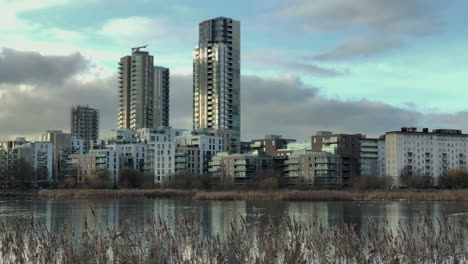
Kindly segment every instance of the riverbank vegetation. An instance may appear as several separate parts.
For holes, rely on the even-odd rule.
[[[315,222],[308,225],[290,218],[283,219],[278,223],[269,222],[265,225],[259,222],[249,223],[243,218],[231,221],[230,230],[223,234],[214,234],[206,233],[198,217],[189,215],[166,221],[149,219],[143,230],[137,230],[131,221],[121,222],[118,229],[105,229],[95,230],[88,228],[86,220],[83,229],[77,230],[70,226],[63,226],[59,232],[48,232],[42,224],[32,221],[28,224],[0,224],[0,257],[3,263],[119,263],[246,263],[363,263],[467,263],[468,253],[466,242],[468,233],[468,222],[453,223],[444,218],[434,222],[424,215],[420,215],[418,222],[401,222],[395,227],[390,225],[384,220],[378,223],[369,220],[366,230],[358,230],[352,225],[333,227]]]
[[[77,189],[55,190],[41,190],[37,193],[40,199],[85,199],[108,198],[116,199],[131,198],[176,198],[200,200],[272,200],[295,201],[343,201],[366,200],[402,200],[425,201],[468,201],[468,190],[375,190],[369,191],[341,190],[272,190],[268,191],[240,190],[211,191],[197,190],[163,189],[107,189],[103,190],[87,189]]]

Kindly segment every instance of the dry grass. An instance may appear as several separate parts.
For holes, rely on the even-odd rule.
[[[114,190],[110,189],[98,190],[78,189],[80,190],[41,190],[38,194],[39,198],[46,199],[84,199],[107,198],[178,198],[202,200],[273,200],[296,201],[341,201],[364,200],[402,200],[425,201],[468,201],[468,190],[403,190],[391,191],[381,190],[369,191],[325,190],[315,190],[311,191],[297,190],[254,191],[242,190],[220,191],[206,191],[167,189],[124,189]]]
[[[72,190],[42,190],[38,192],[39,198],[46,199],[86,199],[109,198],[192,198],[196,192],[190,191],[170,189],[120,189],[116,190],[112,189],[76,189]]]
[[[353,226],[344,226],[337,228],[326,227],[318,223],[307,225],[289,218],[277,224],[270,223],[263,225],[256,223],[248,223],[242,218],[232,221],[225,238],[207,234],[200,228],[203,224],[196,215],[187,215],[168,222],[149,220],[142,231],[138,231],[130,221],[120,224],[120,229],[95,230],[88,228],[85,220],[84,230],[78,232],[69,226],[63,226],[59,233],[51,233],[44,229],[42,225],[33,221],[28,225],[16,223],[12,225],[0,224],[0,258],[3,263],[130,263],[259,263],[395,263],[466,263],[468,259],[467,241],[468,229],[468,222],[450,224],[444,217],[435,224],[424,215],[420,215],[419,221],[415,223],[402,223],[393,231],[385,221],[379,224],[370,221],[366,232],[357,232]]]
[[[30,197],[39,195],[37,190],[24,190],[10,189],[12,190],[6,189],[8,190],[0,190],[0,197]]]

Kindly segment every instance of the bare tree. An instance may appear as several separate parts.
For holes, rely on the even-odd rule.
[[[458,169],[454,169],[450,170],[440,177],[439,184],[440,187],[444,188],[453,189],[464,188],[468,188],[468,170],[460,168],[456,168]]]
[[[421,170],[420,169],[416,169],[410,165],[406,165],[401,171],[400,173],[400,177],[402,181],[404,187],[421,189],[425,188],[429,188],[433,187],[433,181],[431,176],[426,174]]]

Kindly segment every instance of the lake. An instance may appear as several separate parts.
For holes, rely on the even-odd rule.
[[[275,222],[288,216],[305,223],[317,222],[327,226],[355,225],[356,229],[365,231],[369,220],[378,222],[387,219],[390,228],[396,228],[399,222],[417,221],[419,213],[427,214],[434,222],[445,215],[449,222],[455,223],[468,220],[468,202],[426,202],[392,201],[296,202],[268,200],[260,201],[203,201],[176,199],[128,199],[116,200],[110,199],[96,200],[46,200],[19,198],[0,198],[0,222],[18,223],[31,221],[31,217],[38,221],[42,222],[49,231],[58,231],[63,224],[72,225],[77,231],[83,228],[85,221],[89,227],[99,229],[108,227],[117,228],[121,225],[121,220],[130,219],[137,229],[143,228],[146,220],[153,218],[170,221],[182,215],[190,215],[197,216],[203,225],[206,233],[224,235],[229,229],[231,220],[243,217],[249,223],[271,221]]]

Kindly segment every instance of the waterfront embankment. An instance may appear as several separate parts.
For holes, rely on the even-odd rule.
[[[45,190],[40,190],[37,195],[42,199],[105,199],[148,198],[168,198],[202,200],[271,200],[294,201],[345,201],[368,200],[399,200],[422,201],[468,201],[468,190],[368,190],[364,191],[346,190],[272,190],[268,191],[236,190],[210,191],[196,190],[160,189],[55,189],[49,189]]]

